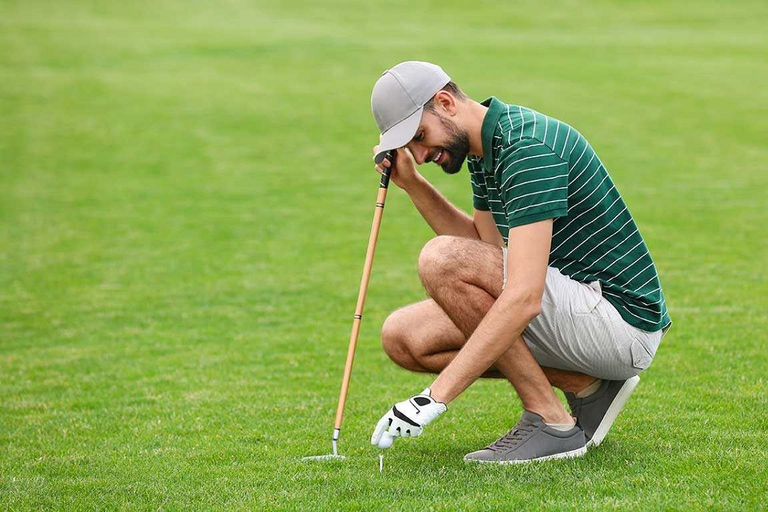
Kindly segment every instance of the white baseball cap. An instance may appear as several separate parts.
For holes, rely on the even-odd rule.
[[[371,109],[381,134],[379,150],[375,157],[376,164],[383,160],[385,152],[407,145],[416,133],[422,116],[424,105],[452,79],[438,66],[430,63],[417,61],[403,62],[384,72],[374,86],[371,97]]]

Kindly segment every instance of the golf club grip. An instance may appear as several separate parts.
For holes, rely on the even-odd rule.
[[[389,151],[385,154],[384,159],[390,161],[390,167],[384,167],[382,172],[380,184],[380,188],[388,188],[390,177],[394,163],[394,151]]]
[[[382,218],[392,166],[383,168],[374,214],[363,270],[351,333],[340,394],[334,426],[335,431],[340,430],[343,419],[343,413],[349,386],[354,358],[368,286],[372,269],[377,240]],[[384,156],[392,163],[394,157],[391,151]],[[334,439],[339,435],[335,432]]]

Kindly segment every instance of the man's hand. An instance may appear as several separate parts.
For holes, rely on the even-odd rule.
[[[422,432],[424,427],[447,409],[444,403],[437,402],[430,397],[431,392],[428,387],[421,394],[413,396],[407,400],[396,404],[380,419],[374,430],[370,444],[377,445],[383,433],[387,430],[392,437],[418,437]]]
[[[399,187],[407,191],[409,185],[415,181],[419,175],[416,169],[416,163],[410,151],[406,148],[402,148],[393,152],[395,156],[394,167],[390,176],[391,180]],[[389,167],[392,165],[386,159],[376,166],[377,172],[382,173],[384,166]],[[373,147],[374,158],[378,153],[379,145]]]

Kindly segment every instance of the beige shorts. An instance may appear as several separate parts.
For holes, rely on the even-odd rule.
[[[663,335],[662,331],[648,332],[637,328],[627,323],[611,303],[602,296],[599,281],[587,284],[572,280],[553,267],[548,267],[545,288],[542,299],[541,312],[523,331],[522,337],[541,366],[580,372],[598,378],[613,380],[624,380],[638,374],[650,365]],[[506,253],[504,249],[504,286],[507,278]]]

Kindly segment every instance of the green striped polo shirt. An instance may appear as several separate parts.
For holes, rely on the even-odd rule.
[[[599,281],[604,296],[629,324],[649,332],[667,328],[671,323],[655,266],[647,247],[630,213],[604,166],[586,139],[569,125],[530,109],[504,103],[493,97],[482,103],[489,108],[482,126],[483,157],[468,157],[474,206],[477,210],[490,211],[505,242],[510,228],[547,219],[554,219],[549,265],[575,280],[587,283]]]

